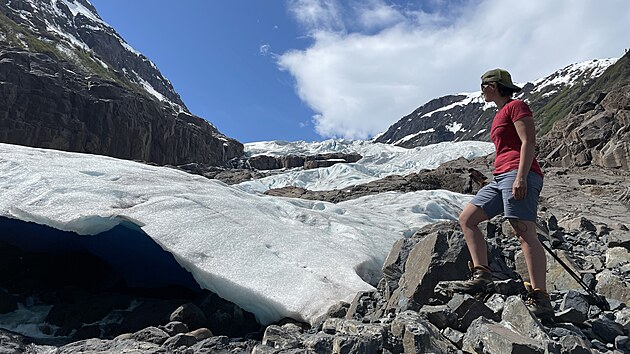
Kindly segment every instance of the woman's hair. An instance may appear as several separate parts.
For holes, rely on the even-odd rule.
[[[503,85],[499,82],[496,82],[498,92],[500,96],[505,97],[512,97],[513,93],[515,92],[514,90]]]

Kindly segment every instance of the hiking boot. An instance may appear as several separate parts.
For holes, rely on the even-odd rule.
[[[549,297],[548,293],[541,289],[537,288],[528,292],[525,302],[527,307],[536,317],[540,319],[543,323],[554,322],[554,310]]]
[[[468,265],[471,272],[470,280],[452,282],[450,285],[451,292],[474,295],[483,294],[494,292],[495,287],[490,269],[488,267],[480,265],[473,267],[470,261]]]

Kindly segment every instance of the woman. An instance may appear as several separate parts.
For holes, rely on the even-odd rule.
[[[554,314],[546,289],[546,255],[536,233],[536,220],[538,199],[543,183],[543,173],[535,157],[535,127],[531,109],[522,101],[512,99],[512,94],[522,89],[513,84],[509,72],[500,68],[487,71],[482,77],[481,89],[486,102],[494,102],[498,109],[492,123],[490,137],[495,146],[494,179],[491,183],[483,187],[460,214],[459,221],[474,265],[472,278],[457,285],[456,290],[467,293],[477,293],[491,291],[494,287],[490,270],[488,266],[487,246],[483,235],[478,227],[479,223],[502,213],[509,221],[521,244],[529,273],[531,286],[526,303],[531,311],[538,317],[545,320],[553,319]]]

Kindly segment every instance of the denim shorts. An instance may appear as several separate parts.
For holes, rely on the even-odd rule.
[[[543,177],[533,171],[529,173],[527,179],[527,193],[524,199],[516,200],[512,194],[512,186],[518,171],[512,170],[495,176],[492,182],[480,189],[470,203],[482,208],[489,218],[504,213],[505,218],[511,218],[529,221],[536,221],[537,217],[537,212],[538,200],[543,184]]]

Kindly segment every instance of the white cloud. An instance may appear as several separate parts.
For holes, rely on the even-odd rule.
[[[361,28],[370,29],[380,29],[405,21],[405,16],[400,11],[393,6],[377,0],[374,0],[369,2],[360,4],[356,9],[358,21]]]
[[[627,35],[630,31],[630,2],[623,0],[605,0],[598,2],[583,0],[572,1],[566,0],[556,1],[534,0],[519,2],[489,0],[460,3],[456,9],[445,8],[441,11],[405,10],[377,1],[348,10],[333,1],[300,0],[291,2],[291,10],[299,21],[306,26],[313,39],[312,45],[306,49],[289,51],[279,56],[279,66],[295,77],[297,95],[317,113],[313,118],[317,132],[324,137],[366,138],[381,132],[403,116],[433,98],[458,92],[478,90],[479,76],[488,69],[502,67],[510,70],[515,81],[524,82],[543,77],[569,64],[589,59],[622,56],[627,45]],[[368,33],[375,28],[383,28],[376,33]]]
[[[331,31],[336,32],[345,30],[343,21],[339,6],[335,0],[289,0],[289,9],[297,20],[306,27],[309,32],[314,31]]]

